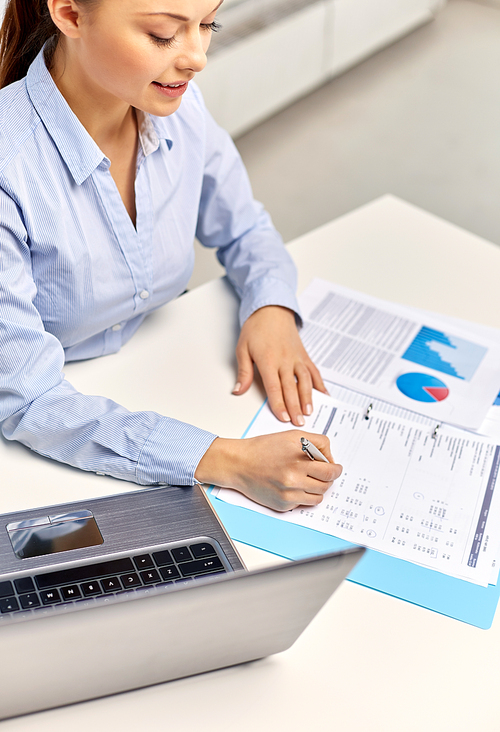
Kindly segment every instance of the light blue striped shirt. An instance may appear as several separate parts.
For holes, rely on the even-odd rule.
[[[110,163],[67,105],[48,72],[41,52],[30,67],[27,77],[0,91],[0,420],[5,438],[19,441],[41,454],[72,465],[145,485],[155,483],[192,484],[197,465],[216,435],[153,412],[132,412],[104,397],[82,395],[63,376],[64,361],[90,358],[115,352],[133,335],[146,315],[184,291],[193,269],[195,236],[206,246],[219,249],[217,255],[241,299],[240,322],[260,307],[274,303],[298,311],[295,295],[295,268],[264,209],[254,201],[244,167],[230,137],[213,122],[195,85],[191,83],[178,111],[165,119],[138,113],[140,139],[135,186],[137,221],[134,227],[109,171]]]

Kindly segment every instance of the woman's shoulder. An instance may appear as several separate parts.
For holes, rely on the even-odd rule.
[[[0,90],[0,175],[6,164],[22,150],[27,138],[32,135],[40,120],[30,100],[26,87],[25,79],[21,79]]]

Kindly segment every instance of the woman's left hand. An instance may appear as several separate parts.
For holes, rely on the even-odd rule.
[[[289,309],[278,306],[265,306],[254,312],[245,322],[242,327],[236,350],[236,356],[238,364],[238,374],[233,393],[239,395],[245,393],[253,382],[255,364],[259,370],[271,409],[277,418],[285,422],[290,422],[299,427],[304,425],[304,416],[312,413],[312,388],[328,393],[318,370],[309,357],[301,341],[295,321],[295,314]]]

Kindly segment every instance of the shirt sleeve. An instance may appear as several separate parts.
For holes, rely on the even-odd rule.
[[[204,246],[218,248],[217,255],[241,301],[240,312],[240,325],[256,310],[267,305],[279,305],[293,310],[300,324],[300,314],[296,294],[296,271],[295,266],[269,216],[260,203],[254,200],[248,176],[240,156],[229,134],[218,126],[204,106],[200,92],[196,90],[206,121],[205,147],[206,151],[204,174],[197,229],[197,238]]]
[[[217,435],[150,411],[130,412],[110,399],[79,393],[64,377],[64,350],[58,339],[45,330],[41,317],[34,304],[37,289],[32,276],[28,237],[18,208],[4,190],[0,189],[0,418],[4,438],[17,440],[43,455],[85,470],[97,472],[144,485],[159,483],[193,485],[196,466]]]

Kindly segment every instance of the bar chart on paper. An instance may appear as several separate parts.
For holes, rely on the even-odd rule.
[[[500,334],[492,329],[485,331],[469,323],[389,302],[317,278],[312,281],[299,298],[304,324],[300,335],[306,349],[319,368],[323,379],[401,408],[415,411],[438,422],[476,430],[480,428],[498,392],[500,353]]]
[[[484,346],[455,336],[448,335],[438,330],[423,326],[403,355],[403,359],[457,378],[470,381],[485,355],[487,350]]]

